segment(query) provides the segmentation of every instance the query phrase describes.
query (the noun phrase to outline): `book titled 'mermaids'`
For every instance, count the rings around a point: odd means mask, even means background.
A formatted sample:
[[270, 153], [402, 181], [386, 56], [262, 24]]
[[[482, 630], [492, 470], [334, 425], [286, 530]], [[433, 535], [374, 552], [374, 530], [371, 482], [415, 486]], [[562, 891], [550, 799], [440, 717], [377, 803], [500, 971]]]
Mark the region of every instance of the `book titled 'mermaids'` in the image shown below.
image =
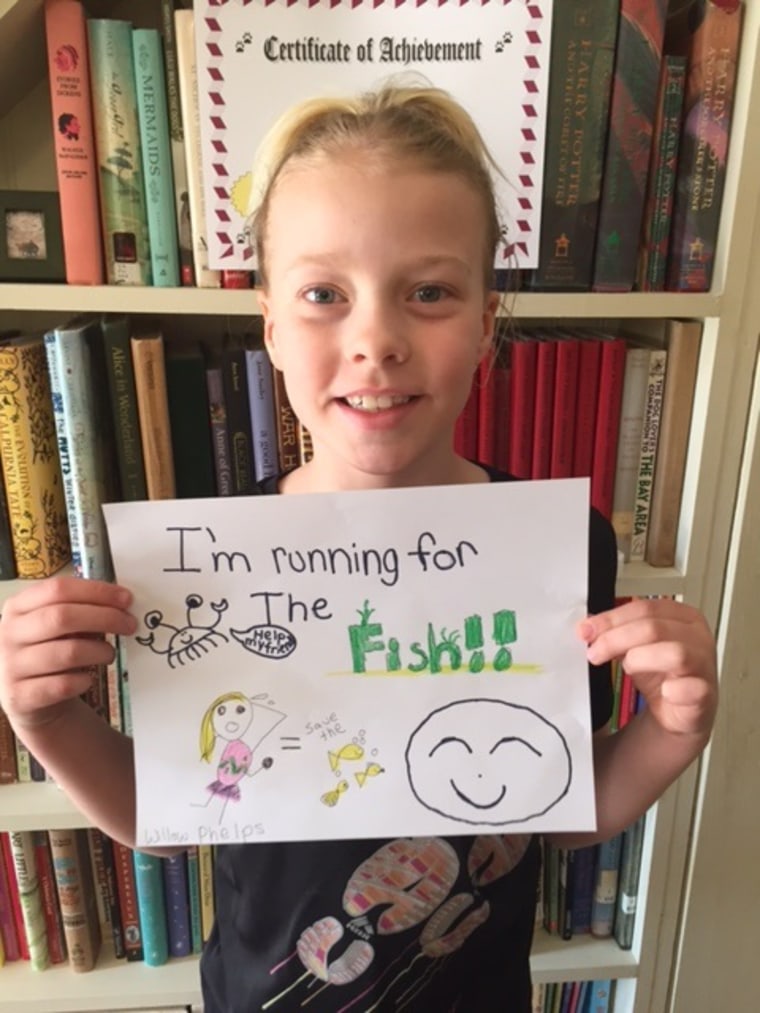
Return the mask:
[[89, 19], [87, 23], [92, 85], [93, 110], [99, 178], [102, 229], [107, 277], [109, 284], [150, 285], [152, 280], [142, 160], [132, 48], [132, 26], [130, 22], [110, 19]]

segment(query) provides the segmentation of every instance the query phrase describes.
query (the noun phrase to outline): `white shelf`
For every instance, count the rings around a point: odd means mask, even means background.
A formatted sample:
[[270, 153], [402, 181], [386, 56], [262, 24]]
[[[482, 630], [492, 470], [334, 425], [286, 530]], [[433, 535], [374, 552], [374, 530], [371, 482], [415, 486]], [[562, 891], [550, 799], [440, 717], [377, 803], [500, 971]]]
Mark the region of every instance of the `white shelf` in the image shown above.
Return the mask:
[[[54, 313], [109, 312], [165, 314], [253, 316], [260, 313], [256, 290], [106, 286], [76, 286], [41, 284], [0, 284], [0, 311], [12, 312], [45, 310]], [[720, 315], [721, 294], [628, 293], [620, 294], [584, 293], [525, 293], [503, 296], [502, 313], [523, 319], [596, 319], [682, 317], [712, 317]]]
[[0, 786], [0, 828], [9, 831], [21, 831], [45, 829], [64, 829], [81, 827], [89, 825], [89, 821], [75, 808], [61, 789], [51, 782], [33, 782], [29, 783], [18, 783]]

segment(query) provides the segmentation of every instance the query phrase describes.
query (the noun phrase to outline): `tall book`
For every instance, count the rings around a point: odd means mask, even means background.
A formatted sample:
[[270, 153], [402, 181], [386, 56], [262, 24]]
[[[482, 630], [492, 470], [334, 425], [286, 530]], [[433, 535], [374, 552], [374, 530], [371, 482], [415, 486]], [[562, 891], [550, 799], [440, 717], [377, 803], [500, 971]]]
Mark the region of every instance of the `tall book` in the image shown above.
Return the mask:
[[657, 90], [664, 38], [667, 0], [621, 0], [609, 118], [609, 126], [604, 165], [592, 287], [596, 291], [630, 291], [634, 285], [657, 99]]
[[700, 321], [668, 320], [665, 329], [665, 345], [668, 354], [651, 503], [645, 560], [652, 566], [661, 567], [674, 565], [689, 436], [697, 373], [702, 325]]
[[680, 141], [686, 70], [686, 57], [666, 54], [662, 62], [657, 98], [655, 119], [637, 268], [637, 288], [642, 291], [664, 291]]
[[51, 851], [47, 832], [43, 830], [34, 830], [32, 834], [35, 862], [39, 885], [40, 897], [46, 929], [46, 933], [50, 962], [56, 964], [66, 962], [67, 955], [63, 923], [58, 898]]
[[16, 561], [13, 552], [13, 545], [10, 516], [8, 510], [8, 505], [2, 469], [0, 469], [0, 580], [11, 580], [17, 577]]
[[297, 467], [299, 463], [298, 440], [298, 422], [289, 399], [282, 371], [273, 369], [279, 470], [282, 474]]
[[632, 945], [639, 890], [642, 851], [646, 820], [646, 816], [642, 816], [623, 832], [623, 838], [620, 862], [620, 871], [613, 934], [616, 941], [622, 949], [631, 949]]
[[101, 937], [92, 871], [89, 854], [86, 831], [82, 829], [49, 830], [48, 833], [67, 947], [69, 965], [74, 972], [87, 972], [94, 968], [100, 951]]
[[138, 409], [138, 415], [146, 480], [148, 499], [170, 499], [175, 497], [176, 490], [165, 365], [164, 340], [161, 332], [156, 331], [149, 333], [131, 335], [130, 342]]
[[636, 481], [632, 528], [629, 557], [629, 561], [643, 561], [645, 557], [655, 468], [667, 366], [667, 348], [653, 348], [651, 351]]
[[235, 335], [229, 335], [225, 337], [221, 355], [224, 395], [231, 456], [233, 495], [246, 495], [255, 492], [253, 448], [246, 359], [243, 339]]
[[122, 925], [124, 946], [128, 963], [143, 961], [143, 945], [135, 878], [135, 871], [133, 851], [125, 845], [113, 839], [112, 847], [121, 921]]
[[129, 501], [147, 499], [147, 490], [131, 349], [129, 320], [123, 315], [104, 315], [100, 321], [106, 366], [106, 375], [113, 421], [114, 436], [122, 500]]
[[651, 349], [629, 343], [626, 353], [616, 457], [611, 521], [615, 533], [618, 550], [626, 561], [630, 558], [630, 551], [633, 526], [640, 451], [649, 374]]
[[35, 858], [34, 843], [31, 831], [10, 831], [9, 836], [18, 892], [21, 905], [24, 929], [32, 968], [36, 970], [44, 970], [50, 963], [45, 920]]
[[555, 393], [555, 382], [558, 341], [545, 333], [534, 333], [533, 338], [537, 348], [533, 436], [533, 446], [531, 468], [531, 479], [545, 479], [550, 477], [550, 470]]
[[668, 37], [674, 47], [685, 47], [688, 57], [688, 65], [676, 188], [666, 286], [671, 291], [708, 291], [711, 283], [726, 171], [736, 80], [737, 64], [744, 7], [741, 0], [694, 0], [689, 10], [685, 31], [675, 19]]
[[168, 956], [168, 939], [162, 868], [162, 859], [155, 855], [134, 850], [134, 861], [135, 883], [142, 940], [144, 961], [149, 966], [159, 966], [167, 962]]
[[177, 9], [174, 13], [176, 37], [176, 50], [182, 118], [184, 126], [188, 183], [189, 218], [191, 227], [196, 284], [200, 287], [221, 287], [221, 271], [209, 268], [206, 235], [205, 201], [203, 184], [200, 115], [198, 100], [198, 81], [193, 10]]
[[6, 832], [0, 832], [0, 938], [6, 961], [11, 962], [19, 960], [21, 956], [15, 920], [13, 910], [11, 892], [11, 883], [4, 860], [4, 853], [1, 841]]
[[15, 783], [17, 779], [17, 772], [15, 748], [15, 735], [9, 720], [2, 709], [0, 709], [0, 785]]
[[2, 378], [2, 409], [0, 413], [0, 454], [12, 527], [13, 547], [19, 578], [40, 578], [50, 576], [70, 560], [70, 549], [63, 484], [58, 454], [55, 426], [43, 336], [34, 335], [7, 339], [0, 342], [0, 374]]
[[132, 33], [133, 55], [139, 127], [153, 286], [162, 287], [178, 286], [180, 282], [179, 256], [167, 103], [161, 35], [156, 29], [135, 28]]
[[545, 164], [538, 269], [528, 273], [528, 287], [537, 290], [589, 290], [592, 282], [595, 244], [618, 20], [619, 0], [564, 0], [553, 5]]
[[4, 944], [7, 953], [10, 944], [10, 951], [16, 954], [7, 959], [16, 959], [29, 960], [30, 958], [17, 883], [9, 832], [0, 831], [0, 866], [2, 866], [2, 878], [5, 889], [4, 905], [0, 905], [0, 913], [9, 920], [11, 931], [8, 935], [8, 942]]
[[119, 905], [115, 866], [112, 843], [109, 837], [96, 827], [87, 828], [88, 839], [97, 894], [99, 898], [99, 912], [102, 929], [106, 930], [110, 935], [115, 957], [119, 960], [125, 956], [124, 936]]
[[209, 411], [209, 421], [212, 445], [217, 495], [222, 496], [232, 495], [234, 491], [232, 473], [231, 452], [222, 366], [218, 358], [214, 357], [213, 361], [209, 362], [206, 372], [206, 382]]
[[261, 347], [245, 348], [245, 356], [248, 386], [255, 479], [259, 482], [278, 474], [278, 454], [272, 366], [265, 348]]
[[45, 334], [45, 342], [62, 469], [75, 573], [81, 577], [107, 580], [112, 578], [112, 567], [101, 505], [117, 496], [116, 484], [112, 480], [113, 437], [110, 410], [106, 397], [105, 365], [99, 322], [93, 318], [77, 318]]
[[192, 951], [190, 915], [189, 884], [187, 862], [187, 856], [185, 852], [162, 859], [162, 867], [169, 952], [174, 957], [188, 956]]
[[592, 473], [601, 355], [601, 343], [592, 336], [584, 334], [579, 334], [579, 354], [573, 460], [573, 477], [590, 477]]
[[510, 343], [511, 360], [509, 406], [509, 446], [508, 450], [509, 472], [519, 478], [530, 478], [532, 466], [537, 350], [536, 343], [524, 333], [515, 334]]
[[606, 518], [611, 518], [613, 503], [617, 449], [626, 355], [626, 345], [623, 338], [601, 334], [597, 337], [601, 342], [598, 403], [594, 437], [594, 447], [591, 480], [591, 502]]
[[603, 938], [611, 936], [613, 932], [615, 909], [618, 887], [622, 838], [622, 833], [601, 843], [598, 847], [590, 926], [592, 935]]
[[176, 487], [175, 493], [178, 498], [214, 497], [216, 488], [207, 391], [205, 358], [199, 342], [184, 342], [176, 345], [169, 343], [166, 348], [165, 365], [170, 427]]
[[126, 20], [88, 19], [87, 25], [91, 73], [93, 113], [99, 178], [101, 221], [107, 280], [110, 284], [149, 285], [152, 279], [144, 176], [137, 108], [137, 99], [132, 50], [132, 24]]
[[192, 234], [189, 209], [188, 180], [177, 59], [177, 46], [174, 16], [174, 0], [160, 0], [161, 24], [165, 62], [165, 74], [174, 188], [175, 214], [177, 225], [181, 284], [192, 287], [195, 283], [193, 260]]
[[90, 73], [85, 11], [79, 0], [46, 0], [44, 8], [48, 73], [50, 88], [56, 170], [60, 202], [61, 224], [67, 284], [98, 285], [103, 283], [104, 275], [98, 192], [98, 177], [91, 104]]

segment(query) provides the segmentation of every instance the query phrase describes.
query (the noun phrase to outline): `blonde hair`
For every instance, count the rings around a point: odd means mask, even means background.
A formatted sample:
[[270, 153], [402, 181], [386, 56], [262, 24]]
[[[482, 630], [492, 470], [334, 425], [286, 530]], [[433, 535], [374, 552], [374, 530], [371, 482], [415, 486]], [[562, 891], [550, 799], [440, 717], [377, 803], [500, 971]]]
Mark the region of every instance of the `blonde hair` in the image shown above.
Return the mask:
[[218, 696], [209, 706], [202, 717], [200, 732], [200, 751], [201, 759], [209, 763], [216, 741], [216, 735], [214, 731], [213, 720], [214, 713], [221, 704], [229, 701], [250, 704], [250, 700], [242, 692], [232, 691]]
[[490, 288], [493, 274], [493, 261], [501, 231], [491, 172], [501, 173], [470, 115], [445, 91], [433, 87], [386, 85], [378, 90], [351, 97], [309, 99], [291, 108], [276, 121], [259, 148], [253, 172], [253, 207], [249, 222], [261, 283], [265, 288], [267, 283], [265, 250], [269, 209], [273, 192], [282, 173], [291, 163], [316, 164], [320, 159], [335, 158], [360, 152], [380, 160], [410, 162], [429, 171], [456, 174], [470, 184], [482, 200], [486, 221], [486, 234], [484, 239], [485, 283]]

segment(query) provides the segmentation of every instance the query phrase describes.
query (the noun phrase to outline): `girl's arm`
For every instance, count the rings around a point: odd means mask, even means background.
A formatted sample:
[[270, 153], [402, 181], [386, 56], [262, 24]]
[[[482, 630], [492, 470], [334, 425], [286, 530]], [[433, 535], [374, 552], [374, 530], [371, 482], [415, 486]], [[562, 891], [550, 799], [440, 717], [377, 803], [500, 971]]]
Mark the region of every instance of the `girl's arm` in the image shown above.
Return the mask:
[[586, 619], [578, 631], [588, 645], [588, 660], [597, 665], [618, 658], [646, 702], [646, 707], [614, 736], [600, 732], [594, 738], [594, 764], [596, 787], [597, 829], [596, 833], [551, 835], [551, 841], [561, 847], [579, 847], [610, 838], [627, 827], [650, 807], [703, 750], [709, 740], [717, 708], [718, 690], [715, 641], [702, 614], [692, 607], [668, 599], [638, 600]]

